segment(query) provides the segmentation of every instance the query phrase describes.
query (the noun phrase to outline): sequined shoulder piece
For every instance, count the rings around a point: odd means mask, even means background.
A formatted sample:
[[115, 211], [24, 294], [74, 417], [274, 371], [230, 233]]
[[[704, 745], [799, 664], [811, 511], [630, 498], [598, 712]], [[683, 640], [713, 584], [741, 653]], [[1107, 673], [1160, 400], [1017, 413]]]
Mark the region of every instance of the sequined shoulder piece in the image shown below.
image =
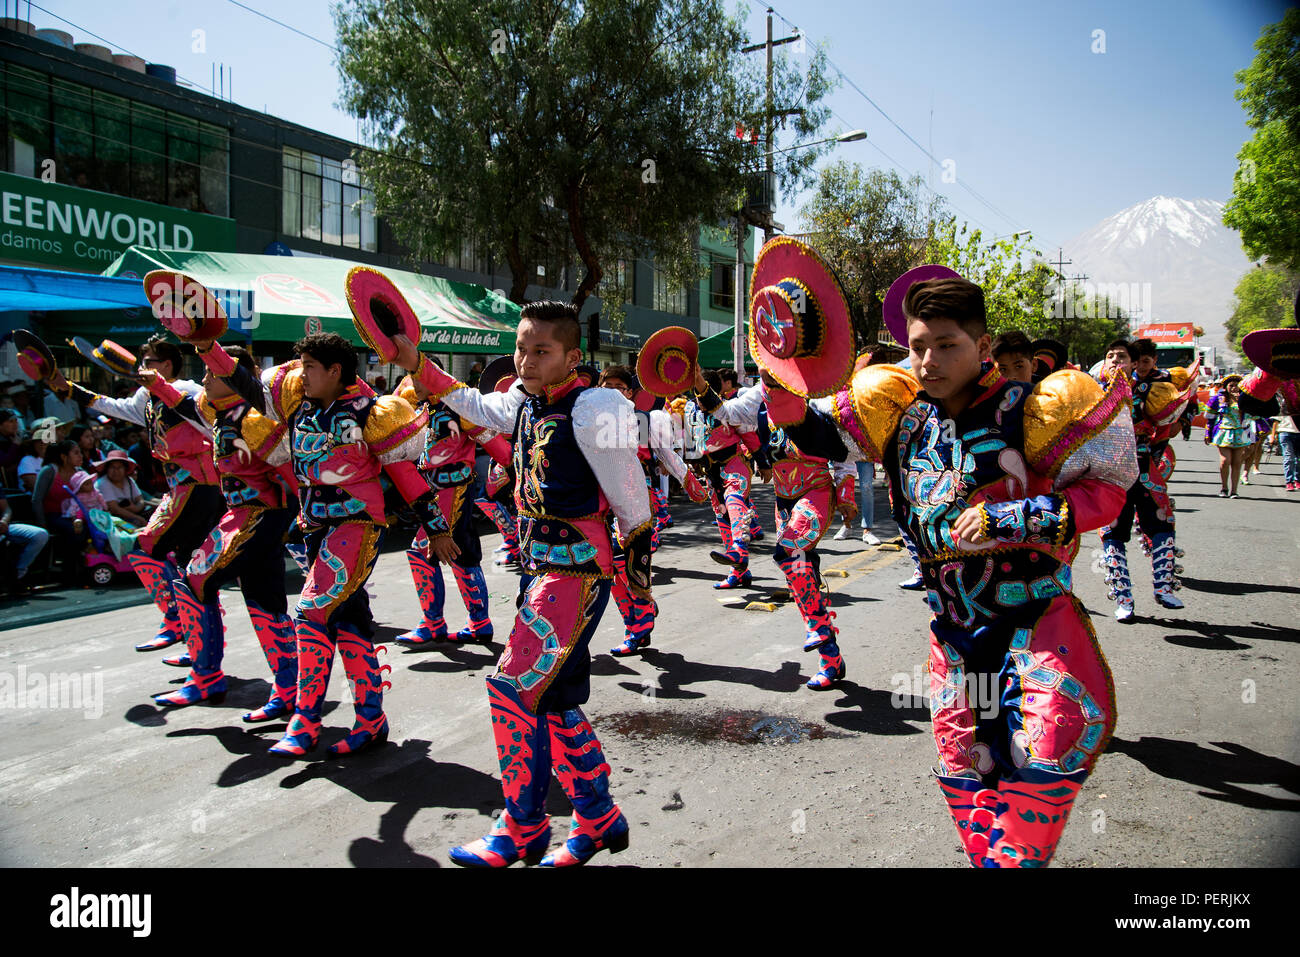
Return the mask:
[[269, 370], [269, 375], [264, 377], [264, 383], [271, 399], [272, 408], [279, 419], [286, 421], [295, 413], [304, 399], [301, 364], [300, 360], [295, 359]]
[[427, 412], [422, 410], [418, 412], [400, 396], [389, 395], [377, 397], [366, 421], [362, 437], [373, 453], [381, 456], [409, 441], [427, 424]]
[[837, 392], [832, 398], [831, 412], [840, 428], [854, 441], [871, 461], [881, 462], [884, 450], [897, 432], [903, 412], [914, 403], [921, 385], [909, 371], [887, 363], [865, 367], [854, 374], [848, 387]]
[[1105, 392], [1088, 374], [1078, 370], [1063, 370], [1047, 376], [1034, 387], [1025, 401], [1023, 422], [1026, 459], [1036, 471], [1055, 476], [1070, 456], [1091, 439], [1102, 434], [1129, 405], [1131, 394], [1127, 376], [1114, 376]]
[[241, 430], [244, 439], [255, 456], [264, 460], [272, 453], [283, 439], [287, 430], [286, 423], [275, 420], [250, 407], [241, 421]]
[[1155, 425], [1167, 424], [1180, 415], [1190, 395], [1184, 391], [1172, 380], [1152, 383], [1144, 404], [1144, 417]]

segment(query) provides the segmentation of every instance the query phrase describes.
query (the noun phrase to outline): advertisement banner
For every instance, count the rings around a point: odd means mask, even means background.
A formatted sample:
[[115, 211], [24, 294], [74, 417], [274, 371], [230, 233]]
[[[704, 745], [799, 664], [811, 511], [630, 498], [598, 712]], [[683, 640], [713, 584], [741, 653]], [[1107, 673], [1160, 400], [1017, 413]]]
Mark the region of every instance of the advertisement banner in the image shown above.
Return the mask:
[[1169, 343], [1191, 345], [1195, 340], [1193, 323], [1187, 322], [1179, 323], [1168, 322], [1164, 323], [1153, 323], [1138, 327], [1134, 333], [1134, 338], [1149, 338], [1158, 344], [1165, 344]]
[[90, 272], [102, 272], [131, 245], [175, 251], [234, 251], [237, 225], [233, 220], [7, 173], [0, 173], [0, 259], [27, 265], [51, 266]]

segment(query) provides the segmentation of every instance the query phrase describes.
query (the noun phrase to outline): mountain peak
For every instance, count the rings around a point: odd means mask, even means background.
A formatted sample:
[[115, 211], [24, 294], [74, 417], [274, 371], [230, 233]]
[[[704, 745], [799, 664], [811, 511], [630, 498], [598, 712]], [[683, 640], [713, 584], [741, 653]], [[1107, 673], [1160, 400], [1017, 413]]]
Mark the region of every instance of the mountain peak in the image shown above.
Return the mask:
[[1206, 328], [1205, 340], [1221, 350], [1225, 349], [1225, 322], [1230, 314], [1235, 283], [1251, 264], [1241, 247], [1238, 234], [1222, 224], [1223, 202], [1206, 198], [1191, 199], [1158, 195], [1117, 212], [1074, 238], [1064, 249], [1079, 270], [1087, 274], [1089, 284], [1105, 287], [1110, 284], [1135, 284], [1143, 290], [1139, 322], [1164, 321], [1190, 321]]

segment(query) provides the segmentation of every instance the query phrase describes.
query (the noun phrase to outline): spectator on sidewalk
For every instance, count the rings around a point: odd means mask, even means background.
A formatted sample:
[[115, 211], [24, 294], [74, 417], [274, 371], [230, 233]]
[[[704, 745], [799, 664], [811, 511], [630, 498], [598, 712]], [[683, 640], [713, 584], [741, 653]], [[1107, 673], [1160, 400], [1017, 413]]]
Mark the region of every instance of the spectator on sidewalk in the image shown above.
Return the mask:
[[[5, 580], [22, 583], [32, 563], [44, 548], [49, 539], [49, 533], [43, 528], [11, 522], [12, 513], [7, 499], [0, 495], [0, 551], [5, 567]], [[13, 565], [11, 580], [9, 564], [12, 559]], [[11, 588], [15, 592], [21, 590], [22, 585]]]

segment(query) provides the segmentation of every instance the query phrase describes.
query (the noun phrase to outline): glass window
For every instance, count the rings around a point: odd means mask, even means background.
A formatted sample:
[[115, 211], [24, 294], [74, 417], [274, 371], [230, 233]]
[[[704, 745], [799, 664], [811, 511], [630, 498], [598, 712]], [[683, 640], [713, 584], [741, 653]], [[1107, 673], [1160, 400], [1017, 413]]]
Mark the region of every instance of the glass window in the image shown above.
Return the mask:
[[95, 90], [93, 98], [94, 108], [95, 167], [99, 184], [95, 188], [119, 195], [130, 195], [130, 104], [125, 98], [114, 96]]
[[166, 131], [163, 110], [137, 103], [131, 103], [131, 196], [142, 200], [159, 203], [166, 202]]
[[342, 204], [342, 184], [339, 175], [338, 163], [334, 163], [333, 176], [329, 167], [330, 161], [326, 160], [326, 174], [322, 181], [323, 193], [323, 202], [321, 242], [337, 245], [341, 244]]
[[5, 100], [9, 170], [21, 175], [38, 176], [43, 160], [52, 157], [51, 112], [49, 81], [44, 75], [10, 64], [7, 70]]
[[342, 237], [343, 245], [353, 248], [358, 248], [360, 244], [361, 194], [359, 187], [345, 183], [343, 187], [343, 222]]
[[296, 236], [301, 235], [301, 183], [300, 158], [294, 150], [291, 157], [290, 151], [286, 148], [282, 173], [282, 219], [281, 230], [285, 235]]
[[199, 154], [200, 176], [200, 211], [212, 215], [229, 216], [229, 150], [227, 130], [206, 124], [200, 124]]
[[658, 311], [676, 315], [687, 315], [687, 289], [683, 286], [670, 286], [665, 274], [658, 269], [655, 269], [652, 308]]
[[361, 248], [373, 252], [377, 252], [377, 231], [375, 218], [373, 193], [369, 190], [363, 190], [361, 205]]
[[304, 170], [302, 174], [302, 228], [301, 235], [305, 238], [321, 241], [322, 190], [322, 180], [320, 176], [308, 173], [306, 169], [308, 156], [304, 153]]
[[730, 310], [734, 308], [735, 300], [734, 280], [735, 276], [735, 264], [728, 262], [720, 257], [714, 256], [711, 262], [710, 301], [713, 308]]

